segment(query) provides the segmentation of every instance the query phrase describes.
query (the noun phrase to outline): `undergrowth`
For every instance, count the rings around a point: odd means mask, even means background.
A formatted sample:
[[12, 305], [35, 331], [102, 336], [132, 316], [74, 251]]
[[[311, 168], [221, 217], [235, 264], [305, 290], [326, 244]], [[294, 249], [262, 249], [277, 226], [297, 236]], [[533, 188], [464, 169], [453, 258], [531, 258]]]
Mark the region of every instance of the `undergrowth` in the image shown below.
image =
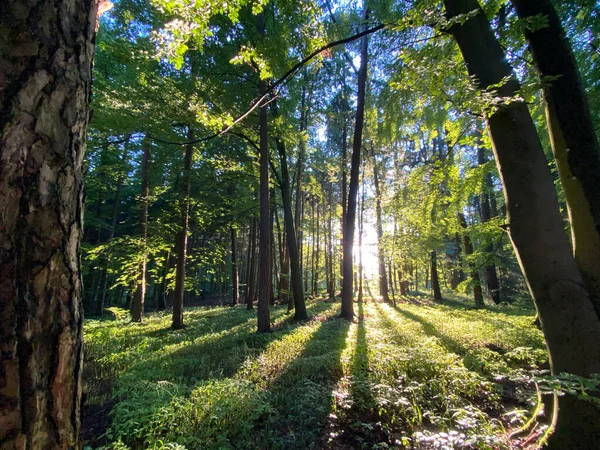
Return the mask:
[[533, 393], [525, 375], [542, 366], [546, 360], [542, 335], [533, 325], [533, 312], [511, 306], [478, 311], [460, 303], [442, 305], [415, 298], [399, 303], [397, 307], [372, 301], [356, 305], [357, 319], [352, 323], [337, 318], [339, 305], [319, 300], [308, 302], [310, 321], [294, 323], [281, 305], [272, 309], [273, 332], [257, 335], [255, 314], [242, 308], [197, 308], [186, 311], [187, 329], [170, 331], [170, 316], [164, 313], [150, 314], [143, 324], [129, 324], [127, 317], [115, 309], [113, 320], [87, 320], [85, 324], [85, 380], [86, 410], [100, 416], [110, 410], [105, 428], [88, 434], [88, 447], [110, 449], [214, 449], [407, 448], [430, 449], [460, 448], [495, 449], [508, 447], [507, 430], [522, 424], [531, 408]]

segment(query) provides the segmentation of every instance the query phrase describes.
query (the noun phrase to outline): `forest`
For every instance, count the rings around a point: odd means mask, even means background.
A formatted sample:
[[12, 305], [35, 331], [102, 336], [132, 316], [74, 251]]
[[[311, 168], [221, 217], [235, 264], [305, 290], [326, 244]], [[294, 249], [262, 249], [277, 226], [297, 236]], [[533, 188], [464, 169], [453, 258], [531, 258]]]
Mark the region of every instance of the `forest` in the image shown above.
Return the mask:
[[593, 0], [2, 0], [0, 7], [0, 450], [391, 449], [600, 449], [600, 3]]

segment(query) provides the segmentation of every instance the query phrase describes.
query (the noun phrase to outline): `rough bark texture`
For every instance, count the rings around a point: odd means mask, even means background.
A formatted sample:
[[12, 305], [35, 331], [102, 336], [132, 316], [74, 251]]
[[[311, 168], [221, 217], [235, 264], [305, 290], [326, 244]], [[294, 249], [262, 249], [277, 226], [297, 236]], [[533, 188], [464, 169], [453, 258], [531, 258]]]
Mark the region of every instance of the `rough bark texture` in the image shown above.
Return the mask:
[[[184, 327], [183, 315], [183, 311], [185, 288], [187, 245], [187, 238], [189, 221], [189, 217], [191, 181], [191, 169], [194, 151], [193, 144], [188, 144], [185, 149], [182, 188], [180, 201], [181, 227], [177, 234], [176, 241], [177, 260], [176, 271], [176, 283], [173, 302], [172, 329], [180, 329]], [[193, 141], [194, 137], [193, 129], [189, 126], [187, 137], [188, 141]]]
[[3, 0], [0, 4], [0, 229], [0, 446], [4, 449], [62, 449], [79, 448], [82, 348], [82, 288], [79, 244], [82, 231], [83, 163], [85, 149], [96, 16], [96, 2], [84, 0]]
[[142, 322], [144, 311], [146, 288], [146, 247], [148, 216], [148, 202], [149, 180], [149, 169], [151, 153], [150, 147], [151, 145], [149, 140], [145, 139], [142, 144], [143, 148], [143, 158], [141, 170], [142, 186], [141, 184], [140, 207], [139, 234], [142, 245], [143, 256], [135, 292], [133, 296], [131, 311], [132, 322]]
[[[480, 308], [484, 307], [483, 292], [482, 293], [481, 282], [479, 272], [473, 265], [473, 263], [469, 263], [469, 267], [471, 270], [471, 277], [473, 281], [473, 290], [475, 307]], [[463, 230], [463, 241], [465, 249], [465, 254], [467, 258], [474, 253], [474, 249], [468, 231], [466, 219], [463, 213], [458, 213], [458, 220], [460, 225]]]
[[[365, 98], [367, 71], [368, 45], [368, 37], [366, 34], [361, 40], [361, 62], [358, 77], [357, 104], [352, 156], [351, 157], [351, 169], [347, 207], [345, 214], [343, 234], [343, 267], [341, 305], [341, 317], [352, 321], [354, 317], [353, 300], [353, 249], [359, 181], [359, 174], [361, 162], [362, 137], [364, 121]], [[364, 16], [365, 28], [368, 17], [368, 10], [365, 6]]]
[[[499, 171], [503, 182], [507, 209], [508, 231], [537, 309], [549, 352], [551, 372], [555, 374], [566, 372], [586, 377], [600, 372], [600, 321], [584, 285], [564, 232], [554, 185], [535, 127], [525, 104], [517, 100], [507, 105], [498, 105], [497, 109], [487, 111], [487, 122]], [[510, 80], [499, 89], [498, 95], [512, 98], [518, 91], [519, 87], [485, 16], [476, 0], [444, 0], [449, 18], [475, 10], [479, 13], [462, 25], [458, 24], [450, 29], [456, 39], [471, 75], [477, 78], [478, 88], [485, 89], [506, 79]], [[554, 419], [556, 430], [549, 442], [550, 448], [600, 449], [600, 411], [590, 403], [568, 395], [556, 398]]]
[[543, 93], [546, 106], [546, 116], [552, 147], [568, 207], [575, 258], [598, 313], [600, 313], [600, 146], [592, 121], [583, 83], [576, 65], [576, 61], [557, 14], [550, 0], [527, 1], [523, 0], [512, 0], [519, 18], [526, 19], [540, 15], [547, 19], [547, 26], [530, 31], [526, 29], [525, 33], [535, 65], [544, 82]]
[[373, 143], [371, 146], [371, 154], [373, 162], [373, 168], [374, 182], [376, 201], [376, 222], [378, 242], [379, 283], [379, 292], [384, 302], [389, 303], [390, 301], [389, 297], [385, 263], [385, 257], [383, 245], [383, 233], [382, 216], [381, 193], [377, 163]]

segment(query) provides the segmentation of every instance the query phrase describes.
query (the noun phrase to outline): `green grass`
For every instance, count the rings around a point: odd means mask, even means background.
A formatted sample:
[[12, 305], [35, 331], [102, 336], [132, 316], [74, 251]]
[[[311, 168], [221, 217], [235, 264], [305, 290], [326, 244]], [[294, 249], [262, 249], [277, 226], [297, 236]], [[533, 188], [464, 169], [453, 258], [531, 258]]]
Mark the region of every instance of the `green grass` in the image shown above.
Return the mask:
[[170, 316], [161, 313], [148, 316], [144, 324], [129, 324], [126, 317], [103, 321], [89, 320], [85, 322], [86, 362], [84, 377], [88, 411], [97, 411], [97, 423], [105, 410], [110, 409], [108, 428], [90, 436], [87, 445], [117, 449], [168, 448], [206, 449], [415, 448], [504, 448], [510, 420], [522, 420], [521, 410], [528, 408], [529, 387], [502, 383], [516, 373], [529, 371], [545, 362], [542, 334], [532, 326], [533, 312], [512, 307], [476, 311], [455, 300], [451, 305], [436, 305], [422, 298], [399, 303], [398, 307], [374, 302], [355, 305], [358, 317], [353, 324], [336, 318], [340, 306], [319, 300], [309, 302], [310, 322], [294, 323], [281, 305], [272, 309], [273, 333], [255, 334], [256, 317], [242, 308], [197, 308], [186, 311], [187, 328], [176, 332], [169, 329]]

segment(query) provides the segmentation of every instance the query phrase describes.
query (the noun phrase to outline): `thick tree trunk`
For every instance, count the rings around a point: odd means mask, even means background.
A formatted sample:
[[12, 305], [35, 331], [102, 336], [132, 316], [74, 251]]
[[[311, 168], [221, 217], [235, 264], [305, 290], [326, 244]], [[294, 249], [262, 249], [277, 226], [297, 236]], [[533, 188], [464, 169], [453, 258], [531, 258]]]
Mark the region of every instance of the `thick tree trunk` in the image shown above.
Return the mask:
[[373, 167], [374, 183], [376, 199], [376, 222], [378, 242], [379, 281], [379, 293], [385, 303], [389, 303], [390, 301], [388, 292], [388, 288], [385, 264], [385, 258], [383, 242], [382, 208], [381, 203], [381, 191], [379, 183], [379, 177], [377, 163], [375, 156], [374, 146], [371, 142], [371, 154], [373, 162]]
[[[484, 307], [484, 303], [479, 272], [474, 266], [473, 263], [468, 263], [471, 270], [471, 277], [473, 281], [473, 290], [475, 306], [476, 308], [480, 308]], [[465, 249], [465, 254], [467, 258], [475, 252], [469, 235], [466, 219], [463, 213], [458, 213], [458, 218], [459, 224], [463, 230], [463, 241]]]
[[142, 261], [140, 265], [140, 269], [135, 292], [133, 296], [131, 310], [131, 318], [132, 322], [141, 322], [143, 319], [146, 288], [146, 255], [147, 251], [146, 246], [148, 218], [148, 202], [149, 180], [149, 170], [151, 154], [151, 142], [146, 137], [142, 143], [143, 151], [143, 159], [141, 169], [141, 175], [142, 183], [141, 187], [140, 204], [139, 234], [142, 245]]
[[[600, 320], [588, 293], [583, 287], [583, 279], [572, 255], [568, 240], [564, 233], [553, 181], [535, 127], [524, 102], [516, 100], [506, 105], [497, 105], [497, 109], [487, 111], [487, 121], [497, 163], [504, 187], [510, 236], [537, 309], [549, 352], [551, 372], [555, 374], [566, 372], [585, 377], [600, 372]], [[450, 29], [456, 39], [471, 75], [476, 77], [480, 90], [499, 83], [505, 78], [509, 80], [497, 91], [500, 97], [512, 97], [519, 91], [519, 86], [489, 25], [476, 0], [444, 0], [450, 18], [476, 10], [480, 12], [462, 25], [458, 24]], [[554, 422], [556, 431], [548, 443], [551, 448], [569, 448], [592, 449], [600, 448], [600, 411], [592, 403], [568, 395], [555, 398]]]
[[439, 301], [443, 300], [440, 287], [439, 281], [439, 277], [437, 267], [437, 255], [435, 250], [430, 252], [431, 281], [434, 300]]
[[600, 146], [592, 121], [584, 86], [576, 64], [576, 61], [557, 14], [550, 0], [540, 0], [534, 1], [512, 0], [519, 18], [526, 19], [537, 16], [541, 16], [547, 19], [547, 26], [525, 31], [534, 63], [541, 77], [553, 77], [544, 83], [543, 94], [545, 102], [547, 123], [551, 142], [566, 200], [569, 214], [575, 259], [598, 314], [600, 314]]
[[[189, 217], [191, 182], [191, 169], [193, 158], [194, 149], [193, 144], [188, 144], [185, 150], [181, 197], [180, 201], [181, 223], [181, 227], [177, 235], [177, 261], [175, 285], [175, 290], [173, 302], [172, 329], [179, 329], [184, 328], [183, 311], [185, 288], [187, 245], [187, 238], [189, 221]], [[189, 125], [187, 136], [189, 142], [194, 141], [194, 133], [192, 127]]]
[[[358, 75], [357, 106], [351, 163], [351, 170], [347, 208], [344, 223], [343, 265], [341, 309], [341, 317], [351, 321], [354, 317], [353, 300], [353, 248], [356, 217], [357, 196], [359, 185], [359, 175], [361, 160], [362, 138], [364, 120], [365, 98], [367, 71], [368, 45], [368, 34], [361, 39], [361, 62]], [[365, 3], [364, 14], [365, 29], [369, 14]]]
[[[269, 174], [268, 128], [267, 105], [262, 105], [259, 112], [260, 158], [259, 164], [260, 180], [260, 209], [259, 232], [259, 254], [258, 283], [257, 332], [268, 332], [270, 328], [270, 321], [269, 298], [272, 287], [271, 256], [271, 239], [270, 235], [271, 225], [270, 217]], [[265, 28], [263, 11], [258, 17], [259, 32], [264, 36]], [[259, 85], [259, 95], [264, 95], [267, 89], [267, 82], [263, 79]]]
[[0, 447], [8, 449], [49, 449], [64, 450], [82, 447], [79, 439], [82, 359], [82, 285], [80, 265], [80, 239], [82, 234], [83, 186], [83, 166], [88, 118], [97, 3], [86, 0], [38, 0], [24, 4], [19, 0], [4, 0], [0, 8], [0, 153]]

